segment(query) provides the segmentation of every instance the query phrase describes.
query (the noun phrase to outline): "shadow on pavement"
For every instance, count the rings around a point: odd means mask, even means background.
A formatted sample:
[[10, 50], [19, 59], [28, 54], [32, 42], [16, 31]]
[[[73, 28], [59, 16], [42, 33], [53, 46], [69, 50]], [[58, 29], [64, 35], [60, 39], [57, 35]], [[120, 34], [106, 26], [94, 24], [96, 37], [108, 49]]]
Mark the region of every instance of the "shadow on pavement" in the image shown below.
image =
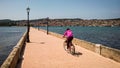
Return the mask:
[[83, 55], [83, 54], [79, 52], [75, 52], [75, 53], [71, 55], [78, 57], [81, 55]]
[[45, 42], [30, 42], [32, 43], [41, 44], [45, 44]]

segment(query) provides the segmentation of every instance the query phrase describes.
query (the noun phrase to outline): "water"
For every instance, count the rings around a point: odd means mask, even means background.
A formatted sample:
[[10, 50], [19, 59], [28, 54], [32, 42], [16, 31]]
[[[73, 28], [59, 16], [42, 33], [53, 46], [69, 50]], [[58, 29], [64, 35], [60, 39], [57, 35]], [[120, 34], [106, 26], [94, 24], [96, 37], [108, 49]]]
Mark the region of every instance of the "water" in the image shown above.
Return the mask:
[[[69, 27], [72, 31], [73, 29], [74, 37], [76, 38], [84, 40], [98, 44], [102, 44], [109, 47], [115, 48], [120, 50], [120, 27], [81, 27], [83, 26], [77, 27], [79, 26], [72, 27], [66, 26], [68, 27], [49, 27], [49, 29], [50, 31], [58, 33], [63, 34], [66, 29], [67, 28]], [[7, 57], [13, 48], [17, 43], [23, 34], [26, 30], [26, 27], [0, 27], [0, 66]], [[40, 27], [38, 28], [46, 29], [46, 27]]]
[[26, 27], [0, 27], [0, 66], [7, 57], [12, 50], [13, 48], [17, 43], [26, 30]]
[[[75, 26], [71, 27], [67, 26], [67, 27], [49, 27], [49, 29], [50, 31], [58, 33], [63, 34], [66, 29], [67, 28], [69, 27], [72, 31], [73, 29], [74, 37], [76, 38], [88, 41], [94, 43], [98, 44], [102, 44], [109, 47], [115, 48], [120, 50], [120, 27], [97, 27], [87, 26], [89, 27]], [[38, 28], [46, 29], [46, 27], [40, 27]]]

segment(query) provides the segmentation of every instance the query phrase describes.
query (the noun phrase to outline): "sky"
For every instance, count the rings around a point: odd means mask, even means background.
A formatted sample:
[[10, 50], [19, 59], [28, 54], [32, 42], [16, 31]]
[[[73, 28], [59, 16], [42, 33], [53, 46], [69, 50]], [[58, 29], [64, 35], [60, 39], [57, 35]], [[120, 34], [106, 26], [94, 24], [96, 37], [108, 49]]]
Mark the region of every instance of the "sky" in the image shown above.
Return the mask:
[[48, 18], [52, 19], [57, 19], [61, 18], [59, 19], [66, 18], [73, 18], [90, 19], [107, 19], [120, 18], [120, 0], [0, 0], [0, 19], [4, 19], [19, 20], [23, 20], [27, 19], [27, 13], [26, 9], [29, 5], [30, 9], [30, 19], [38, 19], [50, 17]]

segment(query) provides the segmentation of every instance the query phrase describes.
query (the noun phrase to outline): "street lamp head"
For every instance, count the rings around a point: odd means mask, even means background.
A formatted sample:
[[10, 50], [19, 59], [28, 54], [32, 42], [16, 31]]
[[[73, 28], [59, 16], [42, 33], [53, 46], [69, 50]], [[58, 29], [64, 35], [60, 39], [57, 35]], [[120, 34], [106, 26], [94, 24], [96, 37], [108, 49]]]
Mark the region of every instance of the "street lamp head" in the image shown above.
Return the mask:
[[46, 18], [49, 19], [49, 17]]
[[46, 19], [48, 22], [49, 18], [49, 17], [47, 17]]
[[30, 13], [30, 8], [29, 7], [26, 9], [28, 13], [29, 11]]

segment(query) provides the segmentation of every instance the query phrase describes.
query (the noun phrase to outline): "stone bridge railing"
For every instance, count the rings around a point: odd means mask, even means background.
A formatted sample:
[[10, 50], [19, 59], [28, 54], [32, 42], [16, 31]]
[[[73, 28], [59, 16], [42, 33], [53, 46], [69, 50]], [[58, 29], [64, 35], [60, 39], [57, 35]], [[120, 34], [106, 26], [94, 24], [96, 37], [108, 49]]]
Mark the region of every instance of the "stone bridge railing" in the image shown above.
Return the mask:
[[26, 36], [27, 38], [27, 32], [25, 32], [23, 36], [21, 38], [17, 44], [13, 49], [7, 58], [1, 66], [0, 68], [15, 68], [19, 59], [21, 58], [21, 55], [25, 46]]

